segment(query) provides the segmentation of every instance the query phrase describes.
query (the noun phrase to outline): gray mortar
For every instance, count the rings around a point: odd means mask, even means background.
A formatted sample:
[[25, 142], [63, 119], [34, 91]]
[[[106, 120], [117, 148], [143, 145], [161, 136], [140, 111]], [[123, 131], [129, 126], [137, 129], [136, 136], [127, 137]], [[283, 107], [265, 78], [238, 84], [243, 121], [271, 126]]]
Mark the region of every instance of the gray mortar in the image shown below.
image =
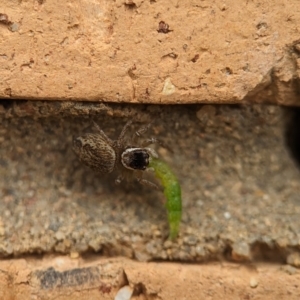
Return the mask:
[[[201, 261], [225, 257], [237, 261], [267, 259], [293, 262], [300, 245], [300, 174], [284, 145], [282, 112], [279, 107], [263, 106], [130, 106], [64, 102], [6, 102], [0, 109], [1, 122], [0, 133], [1, 150], [0, 163], [0, 251], [2, 256], [57, 252], [63, 253], [95, 251], [105, 255], [121, 255], [141, 260], [166, 260]], [[154, 124], [148, 135], [160, 138], [174, 150], [173, 154], [162, 148], [157, 149], [162, 158], [167, 161], [179, 178], [182, 186], [183, 206], [183, 218], [179, 238], [174, 242], [167, 240], [168, 227], [163, 194], [137, 183], [114, 186], [114, 180], [118, 174], [113, 174], [104, 178], [81, 164], [71, 149], [73, 137], [92, 130], [91, 119], [95, 120], [109, 137], [116, 138], [128, 118], [133, 118], [144, 124], [152, 120]]]

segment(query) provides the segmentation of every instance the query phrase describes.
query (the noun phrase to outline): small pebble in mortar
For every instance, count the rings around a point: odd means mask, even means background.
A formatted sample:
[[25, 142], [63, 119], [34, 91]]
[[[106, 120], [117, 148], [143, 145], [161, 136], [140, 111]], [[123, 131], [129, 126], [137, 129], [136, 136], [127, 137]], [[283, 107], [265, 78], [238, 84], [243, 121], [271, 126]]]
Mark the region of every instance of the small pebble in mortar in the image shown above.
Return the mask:
[[149, 129], [150, 124], [141, 128], [135, 134], [132, 139], [126, 139], [125, 135], [132, 121], [126, 123], [117, 140], [111, 140], [99, 127], [95, 122], [94, 125], [99, 133], [88, 133], [73, 139], [73, 149], [80, 161], [99, 173], [106, 174], [110, 173], [116, 169], [122, 172], [115, 181], [118, 185], [123, 180], [134, 175], [139, 183], [158, 189], [156, 184], [142, 178], [143, 171], [154, 170], [156, 176], [161, 182], [164, 189], [164, 194], [167, 200], [166, 205], [170, 230], [169, 239], [175, 239], [178, 234], [181, 217], [181, 189], [178, 180], [166, 163], [162, 162], [155, 151], [147, 146], [154, 143], [161, 143], [155, 138], [146, 139], [137, 146], [137, 139]]

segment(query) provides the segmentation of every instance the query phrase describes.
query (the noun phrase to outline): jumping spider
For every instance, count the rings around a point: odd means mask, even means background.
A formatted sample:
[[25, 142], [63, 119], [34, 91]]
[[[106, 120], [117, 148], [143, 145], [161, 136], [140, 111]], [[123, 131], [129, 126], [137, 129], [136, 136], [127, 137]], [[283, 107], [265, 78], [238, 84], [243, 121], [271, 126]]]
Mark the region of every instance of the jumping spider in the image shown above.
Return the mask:
[[140, 143], [140, 146], [137, 145], [137, 139], [148, 130], [151, 125], [151, 123], [137, 130], [131, 139], [126, 139], [125, 135], [132, 121], [126, 123], [117, 140], [111, 140], [100, 128], [95, 122], [93, 123], [99, 133], [88, 133], [73, 139], [73, 149], [79, 158], [81, 162], [88, 166], [99, 173], [104, 174], [110, 173], [116, 169], [122, 172], [115, 181], [118, 185], [125, 177], [132, 175], [131, 171], [135, 171], [136, 178], [138, 182], [158, 189], [157, 185], [147, 180], [142, 178], [144, 172], [147, 168], [149, 164], [149, 160], [151, 156], [157, 158], [158, 156], [156, 152], [152, 149], [147, 147], [148, 145], [159, 142], [156, 138], [152, 138], [146, 139]]

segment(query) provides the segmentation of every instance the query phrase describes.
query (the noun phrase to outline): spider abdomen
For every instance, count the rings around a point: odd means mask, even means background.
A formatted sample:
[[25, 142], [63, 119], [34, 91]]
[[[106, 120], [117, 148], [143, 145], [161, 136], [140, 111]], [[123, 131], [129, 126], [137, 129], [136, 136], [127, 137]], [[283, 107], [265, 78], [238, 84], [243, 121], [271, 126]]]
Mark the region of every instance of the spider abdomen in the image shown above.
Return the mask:
[[103, 174], [110, 173], [114, 170], [116, 161], [116, 153], [112, 146], [99, 134], [95, 134], [89, 133], [91, 134], [86, 134], [79, 137], [73, 139], [73, 150], [78, 156], [81, 162], [98, 172]]

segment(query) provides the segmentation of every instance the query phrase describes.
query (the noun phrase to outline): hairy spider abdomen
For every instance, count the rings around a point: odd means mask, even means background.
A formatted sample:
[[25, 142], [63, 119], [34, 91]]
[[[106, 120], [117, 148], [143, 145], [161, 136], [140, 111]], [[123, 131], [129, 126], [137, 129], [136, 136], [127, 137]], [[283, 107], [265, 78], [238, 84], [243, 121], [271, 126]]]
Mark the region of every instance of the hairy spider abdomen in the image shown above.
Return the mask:
[[97, 134], [89, 133], [91, 134], [85, 134], [79, 137], [73, 139], [73, 150], [78, 156], [81, 162], [98, 172], [103, 174], [112, 172], [114, 170], [116, 161], [116, 153], [113, 147], [109, 144], [107, 142], [101, 135]]

